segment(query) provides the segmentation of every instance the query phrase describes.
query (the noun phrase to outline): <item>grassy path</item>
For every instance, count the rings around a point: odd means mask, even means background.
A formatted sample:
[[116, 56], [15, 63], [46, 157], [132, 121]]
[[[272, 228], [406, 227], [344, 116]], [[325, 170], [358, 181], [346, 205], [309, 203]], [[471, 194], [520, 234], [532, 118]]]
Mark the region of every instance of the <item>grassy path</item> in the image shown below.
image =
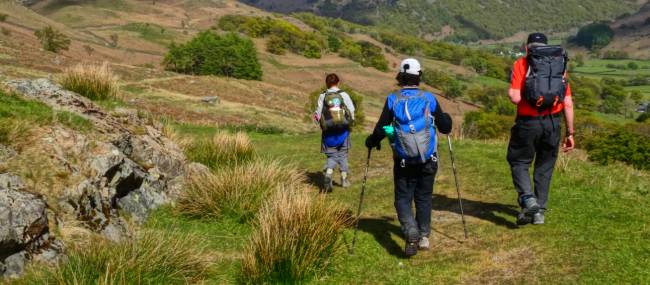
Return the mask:
[[[650, 262], [649, 191], [650, 175], [619, 165], [603, 167], [584, 161], [579, 153], [561, 157], [553, 184], [546, 226], [515, 226], [517, 208], [506, 161], [504, 144], [460, 141], [455, 146], [470, 235], [469, 240], [464, 240], [446, 147], [441, 145], [441, 164], [434, 192], [432, 249], [407, 260], [401, 254], [403, 243], [393, 206], [391, 152], [386, 147], [373, 155], [356, 253], [352, 256], [342, 252], [332, 263], [326, 274], [311, 282], [315, 284], [475, 284], [566, 283], [599, 284], [625, 283], [642, 284], [650, 282], [650, 271], [645, 268]], [[167, 209], [155, 214], [148, 226], [158, 228], [177, 228], [205, 235], [218, 256], [213, 279], [215, 284], [237, 282], [238, 258], [251, 227], [232, 221], [205, 221], [182, 218]], [[295, 164], [306, 172], [311, 182], [316, 186], [324, 159], [319, 152], [319, 135], [273, 135], [251, 134], [259, 153]], [[346, 190], [337, 187], [327, 197], [339, 201], [351, 209], [356, 209], [366, 154], [362, 146], [363, 136], [354, 134], [351, 160], [353, 188]], [[353, 232], [350, 228], [344, 234], [344, 251], [349, 245]], [[203, 134], [210, 134], [213, 130], [197, 130]]]

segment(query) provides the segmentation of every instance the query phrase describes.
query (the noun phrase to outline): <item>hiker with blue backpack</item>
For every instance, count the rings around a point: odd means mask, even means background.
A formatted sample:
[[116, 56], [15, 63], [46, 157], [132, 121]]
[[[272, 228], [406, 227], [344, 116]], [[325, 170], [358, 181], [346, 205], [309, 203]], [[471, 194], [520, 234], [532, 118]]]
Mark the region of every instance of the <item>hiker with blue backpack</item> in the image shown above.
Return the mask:
[[[381, 150], [381, 141], [388, 136], [394, 155], [394, 203], [402, 230], [406, 240], [405, 255], [410, 256], [416, 255], [418, 250], [428, 250], [431, 227], [432, 195], [435, 176], [438, 168], [436, 132], [439, 131], [444, 134], [450, 133], [452, 128], [452, 120], [449, 114], [444, 113], [440, 105], [432, 93], [424, 91], [419, 88], [422, 73], [420, 63], [415, 59], [410, 58], [402, 61], [400, 65], [400, 70], [396, 78], [401, 89], [388, 96], [382, 112], [372, 134], [368, 136], [365, 143], [369, 151], [374, 148]], [[413, 202], [416, 208], [414, 216], [412, 209]]]
[[350, 133], [354, 120], [355, 106], [350, 96], [338, 87], [340, 80], [338, 76], [332, 73], [326, 76], [326, 83], [327, 89], [319, 96], [313, 118], [317, 122], [319, 123], [322, 130], [321, 153], [325, 154], [327, 158], [324, 170], [323, 192], [328, 192], [332, 191], [333, 185], [333, 173], [338, 164], [341, 174], [341, 185], [344, 189], [350, 186], [349, 178], [348, 153], [351, 146], [350, 139]]

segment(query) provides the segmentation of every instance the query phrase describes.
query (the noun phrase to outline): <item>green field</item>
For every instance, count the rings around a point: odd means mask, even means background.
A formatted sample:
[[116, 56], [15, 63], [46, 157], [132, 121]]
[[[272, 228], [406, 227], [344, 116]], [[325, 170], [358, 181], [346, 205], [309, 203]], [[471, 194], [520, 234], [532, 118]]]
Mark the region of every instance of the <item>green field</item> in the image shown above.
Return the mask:
[[[585, 60], [584, 66], [574, 68], [571, 72], [572, 74], [577, 75], [584, 76], [595, 79], [610, 78], [621, 80], [628, 80], [638, 76], [646, 77], [650, 77], [650, 60], [617, 60], [595, 59]], [[626, 87], [626, 90], [631, 91], [637, 90], [643, 93], [646, 100], [650, 100], [650, 85], [645, 85], [641, 86], [630, 86]], [[626, 66], [631, 62], [635, 62], [639, 68], [635, 70], [627, 68], [625, 69], [608, 67], [608, 65]]]
[[[308, 282], [311, 284], [512, 284], [535, 283], [572, 284], [644, 284], [650, 282], [650, 272], [646, 267], [650, 259], [650, 229], [648, 225], [650, 176], [622, 165], [601, 166], [583, 160], [580, 153], [561, 157], [553, 184], [546, 225], [519, 227], [514, 223], [517, 208], [505, 156], [505, 142], [482, 142], [465, 140], [454, 142], [470, 238], [464, 241], [446, 148], [441, 144], [441, 163], [434, 194], [432, 249], [408, 260], [402, 256], [403, 242], [393, 206], [390, 150], [384, 149], [373, 154], [358, 242], [355, 256], [346, 254], [354, 231], [350, 229], [343, 234], [341, 251], [322, 275]], [[178, 229], [203, 235], [210, 240], [209, 246], [218, 258], [208, 284], [236, 283], [238, 279], [240, 257], [250, 230], [250, 225], [224, 220], [213, 221], [187, 218], [169, 209], [164, 209], [153, 215], [147, 227], [159, 229]], [[318, 183], [324, 158], [319, 152], [319, 134], [293, 135], [282, 134], [268, 135], [252, 133], [252, 138], [259, 153], [294, 164], [303, 169], [313, 185]], [[326, 197], [341, 202], [352, 210], [356, 208], [366, 150], [362, 146], [364, 135], [354, 134], [351, 160], [353, 188], [346, 190], [337, 188]], [[211, 135], [216, 129], [183, 127], [179, 129], [183, 135]]]

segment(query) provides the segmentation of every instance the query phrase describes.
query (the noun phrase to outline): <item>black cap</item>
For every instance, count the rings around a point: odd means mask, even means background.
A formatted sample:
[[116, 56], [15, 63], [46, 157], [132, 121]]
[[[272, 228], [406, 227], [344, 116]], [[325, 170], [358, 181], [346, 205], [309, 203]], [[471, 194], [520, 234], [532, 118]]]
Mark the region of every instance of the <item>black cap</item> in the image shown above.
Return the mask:
[[541, 33], [533, 33], [529, 35], [527, 40], [527, 44], [536, 43], [548, 44], [548, 40], [546, 36], [547, 35], [545, 35]]

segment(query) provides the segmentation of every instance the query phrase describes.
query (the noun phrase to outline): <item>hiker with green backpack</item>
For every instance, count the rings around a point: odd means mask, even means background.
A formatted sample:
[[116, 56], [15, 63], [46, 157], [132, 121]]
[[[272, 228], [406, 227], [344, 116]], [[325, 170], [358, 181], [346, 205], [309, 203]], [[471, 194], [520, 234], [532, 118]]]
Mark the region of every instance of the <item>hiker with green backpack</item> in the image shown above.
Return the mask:
[[[422, 74], [420, 63], [415, 59], [409, 58], [401, 62], [399, 72], [396, 78], [401, 89], [388, 96], [382, 112], [372, 134], [368, 136], [365, 143], [370, 152], [373, 148], [380, 150], [382, 141], [387, 135], [393, 151], [394, 163], [393, 173], [394, 181], [394, 204], [402, 230], [406, 240], [404, 252], [406, 256], [414, 256], [418, 250], [429, 250], [429, 237], [431, 229], [432, 195], [435, 177], [438, 167], [436, 134], [437, 130], [444, 134], [450, 133], [452, 128], [452, 120], [450, 115], [443, 112], [441, 107], [434, 95], [419, 88], [420, 81]], [[414, 215], [412, 209], [414, 203], [416, 210]]]
[[339, 166], [341, 174], [341, 186], [345, 188], [350, 187], [349, 177], [348, 154], [351, 144], [349, 139], [351, 128], [354, 122], [354, 117], [355, 107], [352, 100], [349, 95], [338, 87], [340, 80], [338, 76], [332, 73], [326, 76], [326, 82], [327, 90], [319, 96], [314, 114], [313, 119], [320, 124], [322, 132], [321, 149], [321, 153], [325, 154], [327, 158], [324, 170], [324, 179], [322, 188], [324, 192], [331, 192], [333, 187], [333, 174], [336, 167]]
[[[522, 225], [531, 223], [537, 225], [544, 224], [550, 185], [554, 167], [557, 159], [561, 136], [561, 113], [565, 114], [566, 134], [563, 146], [565, 152], [571, 151], [574, 147], [574, 119], [573, 104], [570, 87], [567, 81], [567, 73], [568, 57], [565, 51], [559, 46], [548, 45], [547, 38], [544, 34], [538, 33], [529, 34], [526, 47], [527, 55], [516, 61], [513, 68], [509, 96], [512, 103], [517, 105], [517, 113], [515, 124], [511, 130], [511, 136], [508, 147], [507, 159], [510, 164], [513, 182], [518, 195], [518, 201], [522, 209], [517, 218], [517, 224]], [[533, 180], [534, 188], [531, 184], [529, 169], [534, 162]]]

